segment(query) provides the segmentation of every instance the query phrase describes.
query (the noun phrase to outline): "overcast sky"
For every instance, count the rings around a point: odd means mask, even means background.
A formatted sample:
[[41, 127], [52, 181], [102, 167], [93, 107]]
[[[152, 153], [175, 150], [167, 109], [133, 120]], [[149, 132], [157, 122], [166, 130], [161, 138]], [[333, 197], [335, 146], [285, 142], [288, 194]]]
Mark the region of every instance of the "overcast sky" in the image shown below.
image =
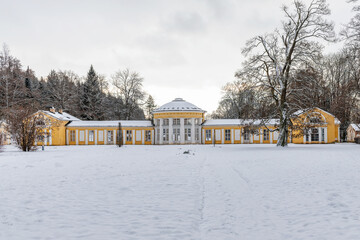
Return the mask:
[[[289, 3], [293, 1], [275, 0], [155, 0], [86, 0], [37, 1], [29, 0], [0, 0], [1, 11], [0, 16], [0, 42], [8, 45], [12, 54], [21, 60], [23, 66], [30, 66], [36, 73], [37, 77], [46, 76], [52, 70], [72, 70], [81, 76], [85, 75], [92, 63], [97, 72], [104, 75], [109, 79], [117, 70], [127, 68], [139, 72], [144, 79], [144, 89], [155, 98], [156, 104], [161, 105], [179, 96], [209, 112], [216, 109], [221, 96], [221, 87], [227, 82], [234, 80], [234, 73], [242, 64], [241, 50], [247, 40], [253, 36], [269, 32], [278, 27], [283, 16], [281, 9], [283, 3]], [[351, 6], [344, 0], [327, 0], [333, 13], [329, 18], [335, 23], [337, 31], [351, 18]], [[325, 46], [328, 52], [335, 51], [341, 44]]]

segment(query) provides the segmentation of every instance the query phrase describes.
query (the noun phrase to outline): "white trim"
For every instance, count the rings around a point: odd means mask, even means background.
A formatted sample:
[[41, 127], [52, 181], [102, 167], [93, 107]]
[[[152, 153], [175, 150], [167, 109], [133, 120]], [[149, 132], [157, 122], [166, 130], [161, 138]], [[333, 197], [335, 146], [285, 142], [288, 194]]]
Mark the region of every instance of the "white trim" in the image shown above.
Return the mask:
[[85, 144], [88, 145], [88, 130], [85, 130]]
[[80, 144], [79, 143], [79, 139], [78, 132], [79, 132], [76, 128], [76, 135], [75, 133], [76, 141], [76, 145]]
[[107, 130], [104, 130], [103, 137], [104, 137], [103, 141], [104, 139], [104, 145], [107, 145]]
[[327, 127], [323, 128], [326, 129], [323, 131], [325, 131], [324, 136], [325, 140], [324, 138], [326, 144], [328, 141], [327, 131]]
[[263, 129], [259, 129], [259, 134], [260, 142], [262, 145], [264, 136], [263, 133]]
[[98, 131], [96, 130], [94, 130], [94, 133], [95, 137], [94, 135], [95, 140], [94, 144], [97, 145], [97, 135]]
[[223, 129], [221, 129], [221, 143], [224, 144], [225, 138], [225, 130]]

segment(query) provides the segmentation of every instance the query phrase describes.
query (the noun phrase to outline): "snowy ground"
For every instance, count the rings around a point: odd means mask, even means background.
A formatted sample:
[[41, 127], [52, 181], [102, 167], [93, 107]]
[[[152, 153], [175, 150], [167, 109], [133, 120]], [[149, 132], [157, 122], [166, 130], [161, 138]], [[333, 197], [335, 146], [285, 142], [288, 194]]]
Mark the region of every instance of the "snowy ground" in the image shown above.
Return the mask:
[[[243, 145], [195, 146], [126, 146], [120, 149], [114, 146], [83, 146], [49, 147], [43, 152], [22, 153], [8, 146], [0, 155], [0, 239], [10, 240], [15, 239], [85, 239], [97, 240], [118, 239], [123, 240], [142, 239], [247, 240], [342, 239], [360, 239], [360, 146], [353, 144], [326, 145], [292, 145], [286, 149], [279, 149], [272, 145]], [[186, 150], [190, 150], [190, 154], [182, 154]]]

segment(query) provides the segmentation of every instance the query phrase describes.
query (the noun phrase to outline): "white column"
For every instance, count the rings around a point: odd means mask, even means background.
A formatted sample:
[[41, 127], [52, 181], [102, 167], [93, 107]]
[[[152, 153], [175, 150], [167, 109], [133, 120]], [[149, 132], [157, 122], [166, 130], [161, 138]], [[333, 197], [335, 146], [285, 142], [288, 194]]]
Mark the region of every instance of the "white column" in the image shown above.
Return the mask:
[[151, 130], [151, 143], [154, 144], [155, 140], [154, 142], [155, 138], [155, 134], [154, 136], [155, 130], [153, 130], [155, 129]]
[[306, 141], [306, 137], [307, 133], [306, 135], [307, 132], [304, 131], [303, 138], [303, 142], [305, 145]]
[[234, 137], [235, 133], [234, 129], [231, 129], [231, 143], [234, 144]]
[[95, 145], [97, 145], [97, 135], [98, 131], [96, 130], [94, 130], [94, 133], [95, 137], [94, 135], [95, 139]]
[[159, 130], [160, 129], [159, 143], [162, 144], [163, 144], [163, 120], [161, 117], [160, 122]]
[[[88, 130], [86, 130], [85, 133], [85, 144], [88, 145]], [[76, 133], [76, 135], [77, 135], [77, 134]]]
[[143, 130], [141, 131], [142, 135], [142, 145], [146, 144], [145, 143], [145, 130]]
[[173, 118], [169, 118], [169, 144], [172, 144], [173, 142]]
[[324, 132], [325, 142], [326, 144], [328, 141], [327, 131], [327, 127], [325, 127], [324, 130], [325, 134]]
[[76, 145], [80, 144], [79, 143], [79, 140], [78, 131], [76, 128], [76, 134], [75, 135], [76, 141]]
[[103, 138], [104, 141], [104, 145], [108, 144], [107, 143], [107, 130], [104, 130], [104, 135], [103, 133], [104, 139]]
[[180, 143], [183, 144], [185, 143], [185, 137], [184, 128], [185, 130], [184, 123], [184, 118], [180, 118]]
[[240, 141], [241, 144], [244, 143], [244, 137], [243, 132], [243, 128], [240, 129], [241, 139], [241, 143]]
[[321, 127], [318, 127], [319, 139], [320, 144], [321, 142], [322, 132], [321, 131]]
[[250, 137], [250, 143], [253, 143], [253, 134], [251, 133], [249, 133]]
[[47, 143], [47, 137], [45, 136], [43, 136], [43, 143], [46, 147]]
[[338, 139], [337, 137], [339, 143], [340, 141], [340, 127], [338, 127]]
[[274, 143], [273, 142], [273, 132], [269, 131], [270, 144]]
[[311, 144], [311, 134], [312, 130], [311, 128], [308, 134], [309, 134], [309, 141]]
[[221, 130], [221, 143], [224, 144], [225, 135], [224, 132], [226, 130], [222, 129]]
[[66, 145], [69, 145], [69, 131], [67, 128], [66, 133]]
[[126, 134], [126, 130], [123, 130], [123, 136], [122, 134], [123, 138], [123, 145], [127, 144], [126, 143], [126, 136], [127, 138]]
[[193, 143], [194, 145], [195, 141], [195, 118], [191, 118], [191, 143]]
[[116, 130], [113, 130], [113, 144], [116, 145], [116, 136], [117, 138], [116, 134]]
[[132, 134], [132, 144], [135, 145], [136, 144], [135, 140], [136, 142], [136, 130], [131, 130]]
[[263, 129], [259, 129], [259, 134], [260, 142], [262, 145], [263, 141]]
[[205, 129], [201, 129], [201, 136], [202, 134], [201, 138], [202, 136], [201, 141], [204, 145], [205, 144], [205, 140], [206, 136], [205, 133]]
[[50, 128], [49, 132], [50, 136], [49, 137], [49, 145], [52, 145], [52, 131]]

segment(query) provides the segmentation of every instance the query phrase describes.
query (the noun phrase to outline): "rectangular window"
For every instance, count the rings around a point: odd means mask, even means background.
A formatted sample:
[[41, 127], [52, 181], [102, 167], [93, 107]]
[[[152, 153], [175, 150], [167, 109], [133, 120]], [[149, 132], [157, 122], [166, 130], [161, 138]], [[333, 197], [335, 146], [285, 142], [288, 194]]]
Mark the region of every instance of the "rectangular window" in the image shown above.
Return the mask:
[[195, 140], [198, 141], [200, 140], [200, 130], [201, 129], [197, 128], [195, 130]]
[[319, 133], [317, 128], [313, 128], [311, 131], [311, 141], [319, 141]]
[[307, 129], [305, 131], [304, 129], [304, 133], [306, 138], [306, 142], [310, 141], [309, 140], [309, 132]]
[[179, 142], [180, 140], [180, 129], [178, 128], [174, 129], [173, 130], [173, 141], [175, 142]]
[[70, 140], [71, 142], [75, 142], [76, 141], [75, 136], [75, 130], [71, 130], [70, 133]]
[[189, 118], [185, 118], [184, 121], [184, 125], [191, 125], [191, 119]]
[[90, 130], [89, 133], [89, 141], [92, 142], [94, 141], [94, 130]]
[[113, 142], [113, 131], [107, 131], [107, 142], [109, 143]]
[[250, 139], [250, 133], [248, 129], [245, 129], [244, 132], [244, 139], [245, 141], [249, 141]]
[[150, 142], [151, 140], [151, 131], [150, 130], [146, 130], [145, 133], [145, 141]]
[[185, 128], [185, 141], [191, 141], [191, 129], [189, 128]]
[[178, 126], [180, 125], [180, 119], [173, 119], [173, 125]]
[[225, 141], [230, 141], [231, 139], [231, 130], [229, 129], [225, 129]]
[[126, 130], [126, 141], [132, 141], [132, 130]]
[[323, 128], [321, 128], [321, 141], [325, 141], [325, 129]]
[[103, 133], [105, 133], [101, 130], [99, 131], [98, 132], [98, 141], [103, 141]]
[[163, 119], [163, 126], [168, 126], [169, 124], [169, 119]]
[[123, 131], [121, 130], [122, 131], [117, 130], [116, 135], [116, 142], [118, 145], [120, 141], [123, 142]]
[[157, 119], [156, 121], [156, 125], [159, 126], [160, 126], [160, 119]]
[[206, 134], [205, 139], [207, 141], [211, 141], [211, 129], [207, 129], [205, 132], [205, 136]]
[[169, 129], [163, 129], [163, 141], [169, 141]]
[[85, 133], [82, 129], [82, 131], [79, 131], [79, 136], [80, 134], [79, 139], [81, 141], [85, 141]]
[[263, 132], [263, 139], [264, 141], [268, 141], [269, 139], [269, 130], [268, 129], [264, 129]]

